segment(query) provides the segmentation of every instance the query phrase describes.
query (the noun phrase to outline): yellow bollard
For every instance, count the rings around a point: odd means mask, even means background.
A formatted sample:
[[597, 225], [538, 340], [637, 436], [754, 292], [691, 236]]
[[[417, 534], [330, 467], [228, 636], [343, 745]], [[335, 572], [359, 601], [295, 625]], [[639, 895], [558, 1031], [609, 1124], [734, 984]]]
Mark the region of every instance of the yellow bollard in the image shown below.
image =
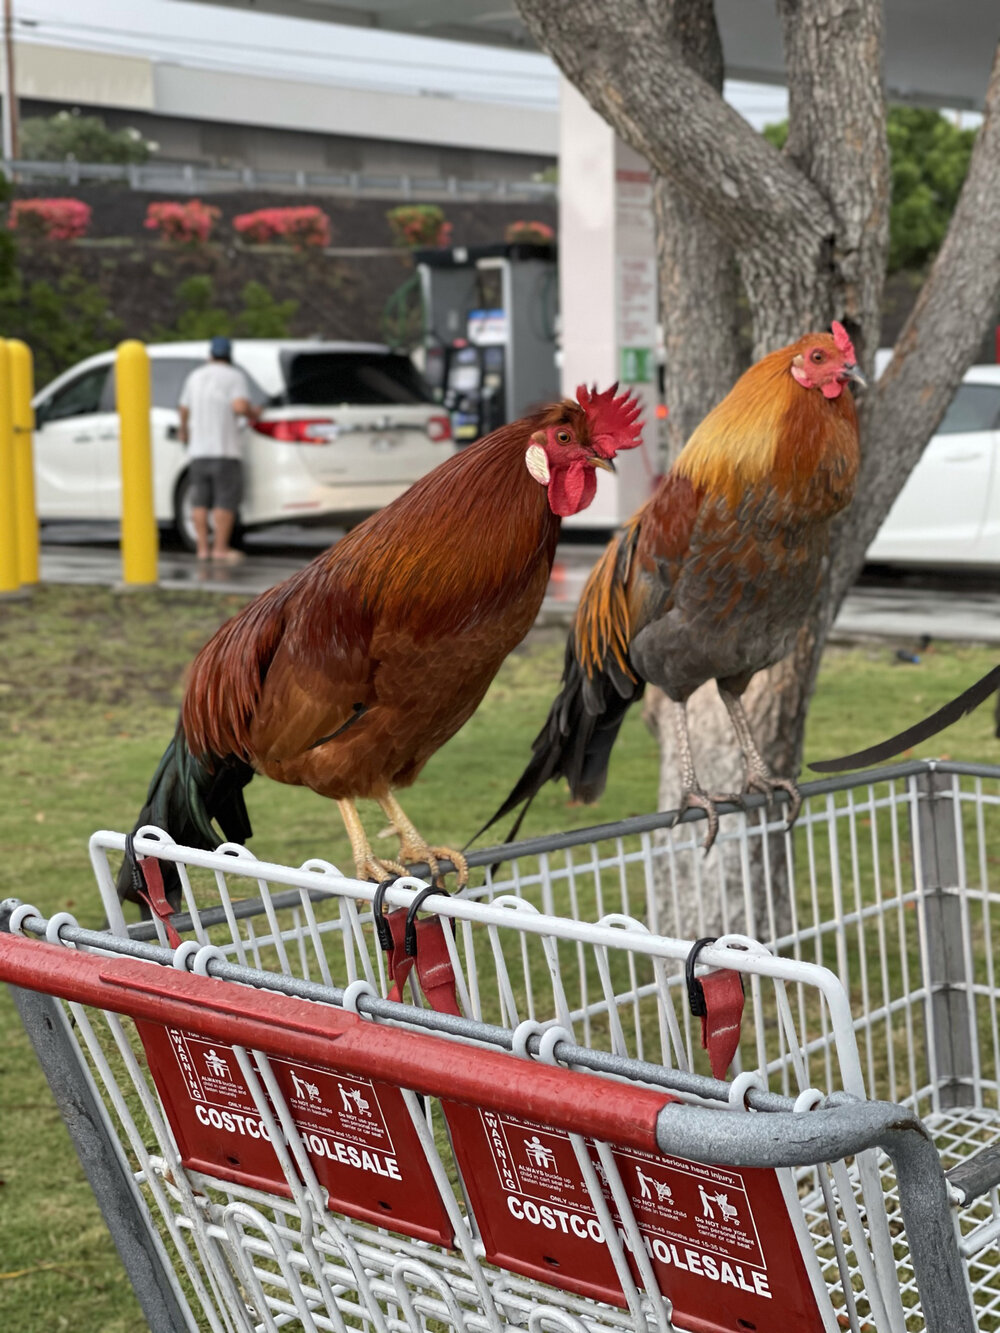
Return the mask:
[[155, 584], [157, 580], [158, 535], [153, 501], [151, 425], [151, 381], [149, 359], [145, 346], [137, 340], [127, 340], [118, 345], [116, 363], [116, 390], [120, 429], [121, 484], [121, 546], [124, 584]]
[[32, 408], [33, 386], [33, 362], [31, 350], [21, 340], [8, 340], [10, 371], [13, 431], [14, 482], [17, 538], [18, 573], [21, 585], [33, 585], [39, 582], [39, 532], [35, 496], [33, 448], [34, 413]]
[[16, 511], [10, 356], [8, 340], [0, 339], [0, 595], [16, 592], [19, 588], [18, 553]]

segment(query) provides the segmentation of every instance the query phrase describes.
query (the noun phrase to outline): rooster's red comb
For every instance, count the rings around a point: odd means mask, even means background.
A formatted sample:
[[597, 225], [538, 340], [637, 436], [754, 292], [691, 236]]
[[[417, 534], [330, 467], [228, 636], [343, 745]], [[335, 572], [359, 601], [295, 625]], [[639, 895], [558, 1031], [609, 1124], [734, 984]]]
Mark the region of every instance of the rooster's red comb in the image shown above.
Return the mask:
[[628, 391], [617, 397], [618, 382], [600, 394], [596, 389], [590, 390], [584, 384], [577, 388], [577, 400], [585, 414], [591, 446], [599, 456], [610, 459], [618, 452], [639, 446], [642, 436], [641, 405]]
[[838, 350], [842, 353], [849, 364], [856, 364], [856, 357], [852, 341], [844, 326], [837, 321], [833, 321], [831, 327], [833, 337]]

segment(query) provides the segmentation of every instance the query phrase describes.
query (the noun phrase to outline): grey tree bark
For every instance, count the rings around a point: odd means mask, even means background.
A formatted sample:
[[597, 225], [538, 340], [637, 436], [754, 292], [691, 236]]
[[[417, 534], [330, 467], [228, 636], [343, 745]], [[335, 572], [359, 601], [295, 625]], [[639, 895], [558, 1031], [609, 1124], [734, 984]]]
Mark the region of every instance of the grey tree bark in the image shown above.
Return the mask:
[[[656, 218], [661, 317], [665, 349], [665, 401], [671, 406], [667, 422], [668, 460], [671, 464], [702, 417], [727, 393], [745, 367], [738, 337], [740, 278], [734, 251], [699, 205], [669, 177], [654, 171], [654, 209]], [[655, 863], [660, 916], [656, 926], [664, 933], [683, 937], [721, 931], [720, 912], [706, 911], [706, 886], [740, 882], [740, 849], [726, 842], [716, 844], [705, 862], [696, 867], [684, 853]], [[662, 39], [676, 44], [687, 64], [721, 96], [725, 68], [712, 0], [701, 1], [665, 12]], [[690, 710], [699, 749], [713, 755], [712, 773], [722, 790], [738, 789], [742, 776], [739, 752], [731, 743], [731, 724], [713, 685], [691, 700]], [[681, 788], [674, 730], [666, 698], [650, 687], [644, 703], [644, 720], [659, 743], [662, 755], [658, 796], [659, 809], [673, 809], [680, 802]], [[682, 843], [693, 835], [690, 827], [659, 834], [660, 843]], [[743, 909], [738, 903], [726, 919], [730, 929], [748, 929]], [[762, 882], [757, 855], [749, 869], [756, 883]], [[763, 904], [757, 901], [751, 914], [759, 918]]]
[[[615, 0], [613, 28], [605, 0], [518, 0], [519, 11], [538, 42], [616, 131], [651, 163], [657, 182], [661, 294], [664, 308], [672, 447], [728, 388], [736, 366], [720, 344], [731, 338], [733, 314], [724, 280], [726, 242], [737, 261], [752, 320], [755, 358], [837, 317], [849, 328], [868, 373], [877, 343], [888, 236], [889, 168], [882, 83], [883, 12], [881, 0], [776, 0], [783, 30], [790, 103], [790, 138], [780, 154], [723, 101], [712, 0]], [[949, 231], [884, 377], [861, 398], [862, 463], [857, 498], [835, 530], [826, 585], [791, 657], [754, 681], [744, 702], [764, 754], [775, 772], [793, 774], [801, 765], [805, 717], [829, 626], [863, 562], [866, 549], [941, 418], [1000, 298], [1000, 59], [998, 52], [967, 179]], [[711, 785], [732, 783], [733, 737], [709, 686], [689, 706], [698, 758]], [[657, 726], [663, 746], [661, 809], [676, 790], [670, 728]], [[646, 712], [655, 727], [661, 711], [653, 698]], [[706, 356], [719, 362], [706, 370]]]
[[[653, 171], [661, 314], [666, 354], [665, 374], [666, 402], [672, 406], [667, 422], [668, 458], [672, 462], [701, 418], [730, 388], [743, 370], [737, 340], [737, 305], [740, 287], [735, 252], [697, 202], [682, 190], [669, 175]], [[689, 66], [721, 95], [725, 65], [712, 0], [698, 1], [663, 13], [662, 41], [676, 44]]]

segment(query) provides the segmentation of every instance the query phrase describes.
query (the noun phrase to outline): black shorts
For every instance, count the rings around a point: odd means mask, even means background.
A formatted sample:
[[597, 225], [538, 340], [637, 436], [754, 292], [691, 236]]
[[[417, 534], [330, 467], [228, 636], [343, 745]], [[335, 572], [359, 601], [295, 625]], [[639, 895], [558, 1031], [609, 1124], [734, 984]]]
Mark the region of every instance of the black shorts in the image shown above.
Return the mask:
[[191, 460], [189, 467], [191, 483], [191, 502], [194, 507], [225, 510], [236, 513], [242, 497], [242, 464], [239, 459], [217, 458], [196, 458]]

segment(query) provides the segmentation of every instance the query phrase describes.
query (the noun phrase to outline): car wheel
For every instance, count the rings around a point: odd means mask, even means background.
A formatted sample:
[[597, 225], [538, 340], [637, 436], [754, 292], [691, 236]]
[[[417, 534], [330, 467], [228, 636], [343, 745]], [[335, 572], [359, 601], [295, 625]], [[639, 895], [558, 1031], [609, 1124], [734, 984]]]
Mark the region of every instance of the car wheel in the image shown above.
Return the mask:
[[180, 478], [175, 489], [174, 502], [174, 532], [183, 549], [192, 552], [196, 551], [197, 545], [192, 516], [190, 475], [186, 470]]
[[[173, 529], [177, 539], [184, 550], [194, 553], [197, 549], [197, 542], [192, 515], [190, 473], [184, 472], [180, 478], [175, 489], [174, 504], [174, 518]], [[243, 545], [244, 530], [238, 514], [230, 540], [231, 546], [239, 548]]]

